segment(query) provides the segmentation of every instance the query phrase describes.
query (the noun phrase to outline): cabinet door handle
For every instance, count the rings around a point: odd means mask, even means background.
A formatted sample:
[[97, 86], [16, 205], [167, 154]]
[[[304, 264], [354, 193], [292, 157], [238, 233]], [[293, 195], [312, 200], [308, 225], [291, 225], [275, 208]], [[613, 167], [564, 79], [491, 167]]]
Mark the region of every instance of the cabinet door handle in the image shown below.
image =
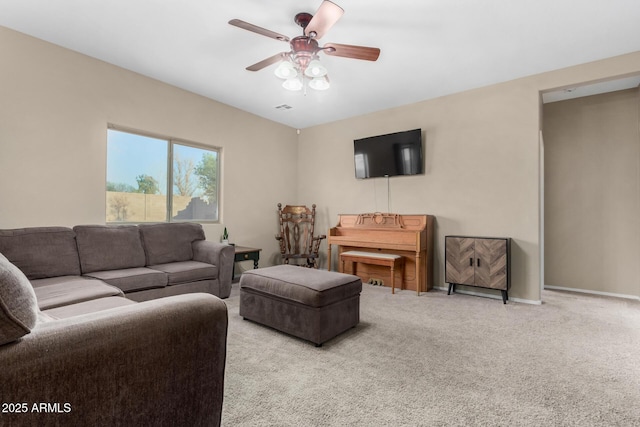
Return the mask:
[[470, 266], [473, 267], [473, 258], [470, 258]]
[[477, 267], [480, 267], [480, 258], [477, 258]]

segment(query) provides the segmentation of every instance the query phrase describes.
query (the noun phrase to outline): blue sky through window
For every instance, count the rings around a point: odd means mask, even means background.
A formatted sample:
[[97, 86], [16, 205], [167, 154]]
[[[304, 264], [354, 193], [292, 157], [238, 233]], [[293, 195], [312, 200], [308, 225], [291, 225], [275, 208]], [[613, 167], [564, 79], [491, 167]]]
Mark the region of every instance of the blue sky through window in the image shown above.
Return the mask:
[[166, 177], [168, 141], [109, 129], [108, 133], [107, 156], [107, 182], [128, 184], [134, 188], [138, 188], [136, 177], [143, 174], [152, 176], [158, 183], [161, 194], [166, 194], [167, 175]]

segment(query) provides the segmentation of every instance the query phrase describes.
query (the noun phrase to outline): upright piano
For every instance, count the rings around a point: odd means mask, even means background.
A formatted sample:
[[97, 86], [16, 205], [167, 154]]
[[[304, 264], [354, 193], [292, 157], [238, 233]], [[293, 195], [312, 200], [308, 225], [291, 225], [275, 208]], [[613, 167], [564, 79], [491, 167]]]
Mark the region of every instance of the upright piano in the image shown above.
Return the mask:
[[[396, 272], [395, 282], [397, 288], [413, 290], [417, 292], [425, 292], [433, 288], [433, 231], [434, 217], [430, 215], [407, 215], [388, 213], [367, 213], [363, 214], [340, 214], [338, 224], [329, 230], [327, 238], [328, 246], [328, 269], [331, 270], [331, 245], [338, 245], [338, 260], [342, 252], [355, 250], [359, 251], [401, 255], [404, 259], [404, 269]], [[385, 285], [391, 282], [389, 269], [376, 265], [365, 265], [357, 265], [357, 274], [365, 283], [371, 279], [384, 281]], [[345, 265], [345, 273], [352, 273], [350, 265]], [[342, 262], [338, 262], [338, 271], [343, 272]]]

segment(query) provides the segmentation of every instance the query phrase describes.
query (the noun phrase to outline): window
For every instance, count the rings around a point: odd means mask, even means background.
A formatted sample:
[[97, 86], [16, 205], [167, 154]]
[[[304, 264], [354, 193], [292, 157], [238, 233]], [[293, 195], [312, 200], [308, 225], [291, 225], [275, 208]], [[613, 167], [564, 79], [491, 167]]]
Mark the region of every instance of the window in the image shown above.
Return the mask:
[[106, 223], [126, 222], [133, 223], [156, 222], [197, 221], [217, 222], [219, 217], [219, 150], [200, 146], [170, 139], [148, 136], [110, 128], [107, 134]]

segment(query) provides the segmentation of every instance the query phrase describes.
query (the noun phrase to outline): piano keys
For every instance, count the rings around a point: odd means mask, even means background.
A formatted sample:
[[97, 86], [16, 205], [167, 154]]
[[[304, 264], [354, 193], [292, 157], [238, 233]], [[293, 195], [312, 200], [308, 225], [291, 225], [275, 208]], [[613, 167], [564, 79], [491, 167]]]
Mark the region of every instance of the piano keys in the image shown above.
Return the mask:
[[[395, 283], [397, 288], [415, 290], [417, 294], [431, 290], [433, 286], [433, 233], [434, 217], [430, 215], [408, 215], [388, 213], [367, 213], [363, 214], [340, 214], [338, 224], [329, 230], [327, 237], [328, 247], [328, 269], [331, 270], [331, 245], [338, 245], [338, 255], [343, 252], [353, 250], [377, 253], [397, 254], [404, 257], [404, 268], [400, 271], [396, 271]], [[391, 284], [390, 269], [378, 265], [358, 264], [357, 273], [365, 283], [370, 279], [383, 280], [385, 286]], [[344, 273], [352, 273], [350, 265], [346, 265]], [[338, 270], [342, 272], [342, 263], [338, 262]]]

